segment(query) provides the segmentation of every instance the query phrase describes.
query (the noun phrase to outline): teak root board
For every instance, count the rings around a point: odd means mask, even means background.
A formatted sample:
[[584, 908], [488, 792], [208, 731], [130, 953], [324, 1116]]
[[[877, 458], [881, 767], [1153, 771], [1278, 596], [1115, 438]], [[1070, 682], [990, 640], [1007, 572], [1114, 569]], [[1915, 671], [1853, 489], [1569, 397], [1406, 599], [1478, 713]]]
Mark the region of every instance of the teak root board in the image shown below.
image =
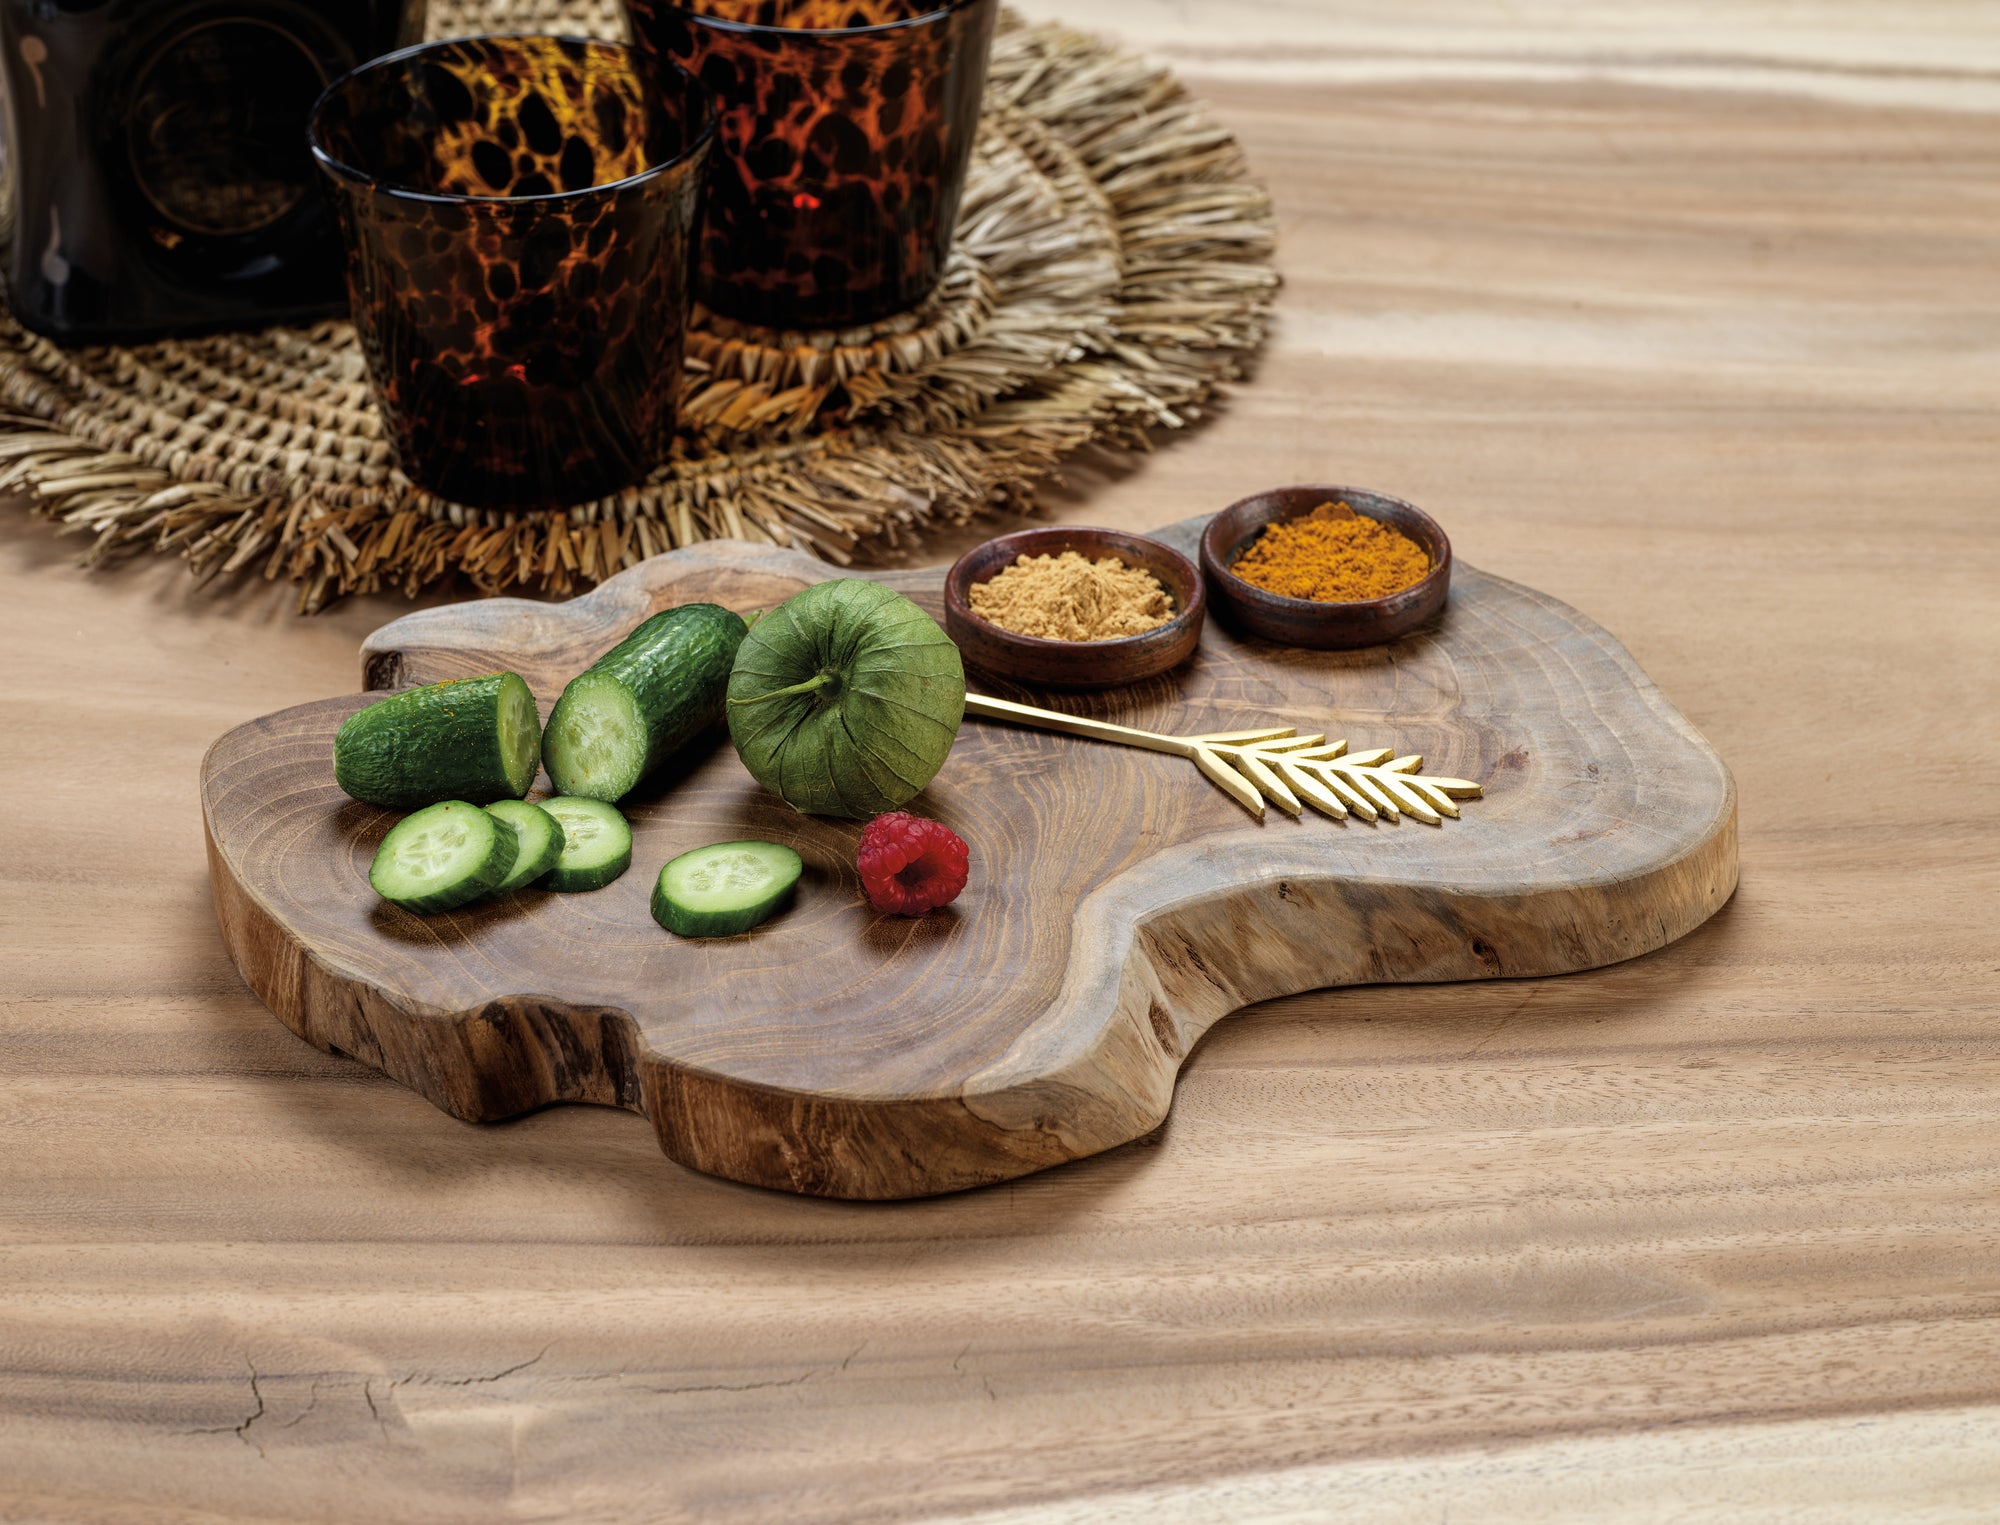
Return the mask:
[[[216, 907], [227, 948], [249, 985], [289, 1027], [321, 1048], [363, 1059], [461, 1119], [493, 1121], [561, 1100], [619, 1105], [650, 1117], [667, 1156], [701, 1171], [794, 1192], [861, 1199], [921, 1196], [1006, 1179], [1134, 1140], [1166, 1118], [1179, 1066], [1212, 1023], [1249, 1003], [1316, 987], [1552, 975], [1630, 959], [1681, 937], [1725, 904], [1736, 883], [1735, 793], [1729, 770], [1607, 633], [1562, 603], [1460, 564], [1441, 620], [1388, 648], [1309, 653], [1238, 639], [1212, 621], [1195, 658], [1175, 673], [1111, 695], [1058, 697], [974, 679], [974, 689], [1166, 731], [1224, 731], [1278, 722], [1425, 756], [1425, 771], [1484, 781], [1486, 793], [1441, 827], [1249, 815], [1181, 759], [968, 720], [943, 771], [913, 808], [948, 822], [972, 845], [973, 879], [956, 905], [916, 921], [874, 915], [852, 865], [860, 824], [802, 817], [753, 783], [724, 739], [624, 803], [636, 836], [632, 870], [605, 891], [566, 897], [534, 891], [426, 919], [380, 903], [367, 886], [369, 859], [396, 815], [348, 800], [332, 782], [333, 734], [371, 694], [308, 703], [230, 731], [205, 758], [202, 789]], [[396, 619], [364, 643], [364, 681], [375, 690], [512, 668], [548, 708], [569, 678], [651, 611], [686, 601], [764, 608], [836, 570], [797, 553], [722, 542], [654, 558], [566, 605], [490, 599]], [[794, 909], [750, 935], [701, 943], [675, 939], [650, 919], [648, 894], [666, 859], [709, 841], [757, 837], [793, 844], [808, 864]], [[882, 575], [938, 616], [941, 571]], [[1200, 520], [1162, 534], [1191, 551]]]

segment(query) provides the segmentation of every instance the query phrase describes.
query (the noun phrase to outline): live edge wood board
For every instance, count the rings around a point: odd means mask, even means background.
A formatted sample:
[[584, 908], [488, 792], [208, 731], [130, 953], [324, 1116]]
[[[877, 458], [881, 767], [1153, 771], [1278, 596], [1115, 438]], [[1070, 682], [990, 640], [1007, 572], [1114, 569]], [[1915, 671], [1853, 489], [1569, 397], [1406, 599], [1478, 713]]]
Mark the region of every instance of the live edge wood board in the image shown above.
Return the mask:
[[[647, 1115], [673, 1161], [727, 1178], [800, 1193], [855, 1198], [923, 1196], [1010, 1178], [1134, 1140], [1165, 1119], [1180, 1065], [1209, 1026], [1249, 1003], [1322, 986], [1549, 976], [1646, 954], [1685, 934], [1723, 906], [1736, 885], [1735, 790], [1728, 769], [1609, 634], [1562, 603], [1459, 564], [1441, 621], [1388, 647], [1345, 653], [1298, 652], [1236, 637], [1212, 620], [1191, 663], [1123, 692], [1067, 697], [974, 680], [974, 689], [1159, 730], [1221, 732], [1277, 722], [1426, 757], [1425, 771], [1484, 781], [1486, 793], [1443, 827], [1249, 815], [1180, 759], [968, 720], [942, 773], [912, 807], [949, 823], [972, 845], [973, 878], [958, 903], [917, 921], [873, 914], [852, 865], [859, 824], [802, 817], [752, 782], [724, 738], [624, 803], [636, 836], [633, 869], [605, 891], [571, 897], [532, 892], [426, 919], [377, 902], [365, 875], [394, 814], [349, 801], [331, 780], [334, 731], [370, 694], [307, 703], [230, 731], [204, 760], [202, 790], [215, 904], [227, 949], [248, 983], [285, 1023], [316, 1046], [368, 1062], [463, 1120], [495, 1120], [564, 1100], [621, 1106]], [[419, 612], [387, 624], [363, 645], [364, 682], [374, 690], [512, 668], [548, 707], [570, 677], [655, 609], [703, 599], [749, 612], [837, 572], [797, 553], [720, 542], [657, 557], [565, 605], [499, 599]], [[647, 901], [660, 865], [684, 849], [738, 837], [791, 843], [808, 864], [794, 909], [748, 936], [689, 943], [655, 925]], [[941, 570], [880, 575], [939, 616]], [[1192, 554], [1199, 519], [1161, 533]]]

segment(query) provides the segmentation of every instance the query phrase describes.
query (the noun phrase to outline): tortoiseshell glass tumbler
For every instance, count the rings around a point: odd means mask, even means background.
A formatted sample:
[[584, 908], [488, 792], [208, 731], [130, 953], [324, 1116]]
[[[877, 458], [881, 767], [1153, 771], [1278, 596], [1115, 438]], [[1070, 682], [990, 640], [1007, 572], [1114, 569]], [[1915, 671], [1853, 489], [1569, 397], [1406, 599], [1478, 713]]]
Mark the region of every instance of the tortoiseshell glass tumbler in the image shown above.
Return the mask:
[[634, 35], [669, 92], [664, 64], [678, 61], [716, 96], [719, 142], [705, 205], [696, 293], [710, 309], [739, 320], [774, 327], [836, 327], [862, 323], [914, 306], [932, 291], [942, 273], [976, 135], [997, 0], [820, 0], [624, 0]]
[[476, 507], [551, 507], [599, 498], [644, 478], [665, 454], [675, 421], [689, 293], [689, 259], [714, 116], [706, 94], [684, 72], [650, 69], [643, 87], [631, 51], [616, 45], [562, 37], [462, 38], [388, 54], [333, 83], [315, 107], [310, 134], [347, 242], [351, 310], [381, 409], [405, 474], [429, 492]]

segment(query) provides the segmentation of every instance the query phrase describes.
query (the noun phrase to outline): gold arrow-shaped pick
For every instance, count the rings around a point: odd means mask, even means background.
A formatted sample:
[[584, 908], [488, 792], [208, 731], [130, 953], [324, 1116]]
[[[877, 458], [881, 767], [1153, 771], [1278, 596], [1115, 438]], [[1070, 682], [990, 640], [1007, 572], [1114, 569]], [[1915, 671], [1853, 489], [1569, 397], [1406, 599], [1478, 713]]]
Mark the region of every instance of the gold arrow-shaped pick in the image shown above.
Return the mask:
[[967, 696], [967, 714], [1191, 759], [1207, 778], [1260, 819], [1268, 800], [1296, 817], [1308, 806], [1335, 818], [1353, 814], [1366, 821], [1407, 816], [1433, 826], [1461, 815], [1455, 800], [1481, 796], [1481, 784], [1467, 780], [1420, 776], [1421, 755], [1395, 756], [1390, 748], [1348, 754], [1345, 741], [1327, 741], [1323, 734], [1299, 735], [1294, 727], [1272, 727], [1236, 732], [1173, 736], [1055, 712], [980, 695]]

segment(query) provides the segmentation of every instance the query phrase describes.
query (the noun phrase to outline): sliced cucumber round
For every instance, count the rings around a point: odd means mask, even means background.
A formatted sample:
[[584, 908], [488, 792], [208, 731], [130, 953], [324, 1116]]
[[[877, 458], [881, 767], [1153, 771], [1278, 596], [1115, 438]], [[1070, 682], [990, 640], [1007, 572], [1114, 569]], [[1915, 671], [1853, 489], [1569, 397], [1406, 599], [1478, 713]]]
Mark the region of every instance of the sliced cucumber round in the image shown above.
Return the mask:
[[491, 892], [509, 874], [518, 853], [514, 830], [474, 804], [455, 800], [432, 805], [405, 818], [388, 832], [374, 857], [369, 874], [371, 886], [385, 900], [417, 913], [429, 913], [456, 908]]
[[701, 847], [672, 859], [661, 871], [651, 902], [652, 915], [664, 928], [686, 937], [720, 937], [746, 932], [775, 914], [789, 900], [802, 872], [802, 861], [794, 849], [765, 841], [747, 840]]
[[559, 796], [540, 802], [540, 807], [555, 818], [564, 838], [559, 858], [544, 882], [545, 889], [569, 894], [598, 889], [620, 877], [631, 864], [632, 836], [624, 817], [609, 804], [587, 797]]
[[505, 894], [528, 884], [554, 868], [560, 857], [565, 840], [562, 828], [555, 818], [538, 805], [516, 800], [502, 800], [487, 806], [487, 811], [513, 829], [517, 838], [517, 853], [513, 867], [491, 893], [495, 895]]

